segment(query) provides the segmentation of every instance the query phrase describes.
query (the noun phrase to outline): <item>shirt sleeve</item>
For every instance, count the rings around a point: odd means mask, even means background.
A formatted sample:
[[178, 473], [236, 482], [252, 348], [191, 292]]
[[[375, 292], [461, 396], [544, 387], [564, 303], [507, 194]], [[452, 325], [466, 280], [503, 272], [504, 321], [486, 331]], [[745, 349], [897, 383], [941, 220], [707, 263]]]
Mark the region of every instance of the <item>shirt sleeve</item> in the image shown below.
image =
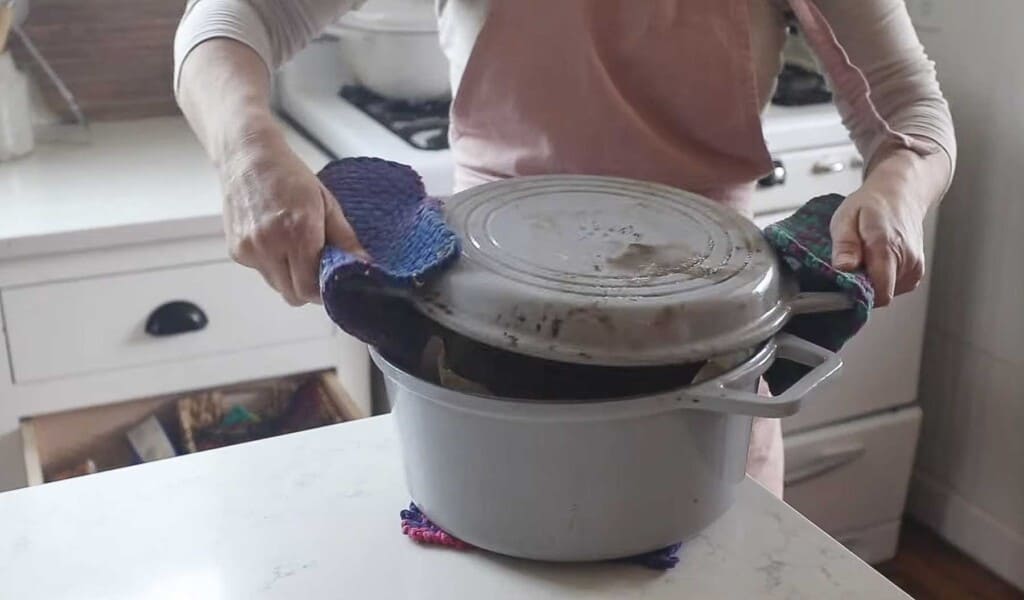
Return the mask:
[[174, 45], [174, 88], [177, 93], [181, 66], [190, 51], [203, 42], [215, 38], [229, 38], [247, 45], [259, 55], [270, 71], [279, 66], [307, 44], [327, 26], [348, 10], [359, 8], [366, 0], [189, 0], [175, 36]]
[[[879, 150], [889, 144], [898, 144], [901, 137], [908, 137], [915, 141], [906, 145], [922, 154], [943, 151], [950, 160], [950, 178], [956, 158], [956, 143], [951, 113], [938, 83], [934, 62], [929, 59], [915, 31], [903, 0], [816, 0], [815, 4], [825, 18], [852, 71], [845, 71], [846, 76], [830, 73], [836, 97], [836, 104], [855, 143], [870, 167], [880, 154]], [[858, 93], [857, 86], [866, 81], [866, 89]]]

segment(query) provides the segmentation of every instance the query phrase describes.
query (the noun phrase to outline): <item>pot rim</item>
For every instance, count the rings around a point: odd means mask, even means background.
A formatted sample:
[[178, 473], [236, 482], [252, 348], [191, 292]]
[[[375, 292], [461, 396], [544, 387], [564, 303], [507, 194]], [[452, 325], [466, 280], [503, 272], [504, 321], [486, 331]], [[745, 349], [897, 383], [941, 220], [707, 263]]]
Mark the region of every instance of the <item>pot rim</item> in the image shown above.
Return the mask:
[[[460, 411], [512, 420], [554, 419], [564, 421], [614, 420], [683, 410], [720, 411], [697, 395], [688, 393], [705, 389], [708, 382], [685, 385], [655, 394], [607, 398], [592, 400], [565, 400], [557, 399], [543, 400], [511, 398], [453, 390], [420, 378], [400, 368], [371, 347], [370, 354], [373, 361], [392, 382], [413, 393], [435, 403]], [[774, 361], [777, 351], [777, 345], [773, 338], [761, 343], [760, 348], [749, 357], [712, 382], [729, 377], [739, 372], [748, 372], [760, 377]], [[740, 413], [730, 413], [739, 416], [750, 416]]]
[[[842, 359], [833, 352], [788, 333], [780, 333], [769, 340], [752, 356], [723, 374], [704, 382], [683, 386], [664, 392], [640, 396], [591, 401], [528, 400], [494, 397], [451, 390], [420, 379], [396, 367], [371, 348], [371, 357], [387, 377], [410, 392], [447, 407], [486, 416], [509, 419], [533, 420], [539, 418], [562, 421], [605, 420], [616, 418], [629, 418], [684, 409], [692, 409], [739, 416], [784, 417], [797, 413], [806, 397], [835, 375], [842, 368]], [[768, 369], [778, 356], [811, 368], [800, 379], [776, 396], [764, 396], [737, 388], [757, 381]], [[423, 393], [415, 388], [426, 388]]]

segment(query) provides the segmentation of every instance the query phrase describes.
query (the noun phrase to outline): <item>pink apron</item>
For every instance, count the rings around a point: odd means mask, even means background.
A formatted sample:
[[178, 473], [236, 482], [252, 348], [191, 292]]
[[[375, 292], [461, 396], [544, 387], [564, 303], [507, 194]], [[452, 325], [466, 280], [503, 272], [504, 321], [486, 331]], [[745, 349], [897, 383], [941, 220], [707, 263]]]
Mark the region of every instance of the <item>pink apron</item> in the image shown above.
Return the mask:
[[[490, 0], [490, 10], [477, 38], [453, 103], [451, 137], [456, 166], [456, 189], [463, 189], [494, 179], [524, 175], [567, 173], [621, 176], [671, 185], [710, 197], [749, 215], [753, 182], [771, 169], [771, 160], [762, 135], [759, 100], [751, 43], [749, 0]], [[789, 0], [809, 40], [825, 64], [839, 94], [856, 108], [871, 111], [889, 138], [908, 146], [916, 142], [893, 132], [873, 108], [864, 76], [850, 63], [818, 9], [807, 0]], [[774, 419], [755, 419], [748, 459], [748, 473], [781, 498], [783, 482], [783, 453], [780, 422]]]

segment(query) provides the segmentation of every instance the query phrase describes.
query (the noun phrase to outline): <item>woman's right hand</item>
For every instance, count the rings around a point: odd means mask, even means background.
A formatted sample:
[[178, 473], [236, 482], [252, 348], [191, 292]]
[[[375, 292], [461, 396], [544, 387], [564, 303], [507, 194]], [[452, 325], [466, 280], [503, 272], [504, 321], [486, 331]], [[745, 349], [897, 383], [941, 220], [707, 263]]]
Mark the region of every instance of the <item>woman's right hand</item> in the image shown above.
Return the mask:
[[224, 224], [230, 255], [240, 264], [254, 268], [293, 306], [319, 301], [319, 260], [322, 249], [328, 243], [350, 253], [365, 254], [336, 200], [286, 142], [283, 131], [270, 110], [270, 81], [267, 66], [253, 48], [232, 39], [213, 38], [196, 45], [182, 62], [177, 97], [182, 110], [220, 175], [224, 199]]
[[258, 270], [272, 287], [280, 293], [289, 304], [297, 306], [310, 302], [320, 302], [319, 279], [319, 261], [325, 243], [356, 254], [365, 254], [336, 200], [286, 142], [277, 125], [241, 141], [219, 164], [224, 195], [224, 225], [230, 254], [236, 262]]

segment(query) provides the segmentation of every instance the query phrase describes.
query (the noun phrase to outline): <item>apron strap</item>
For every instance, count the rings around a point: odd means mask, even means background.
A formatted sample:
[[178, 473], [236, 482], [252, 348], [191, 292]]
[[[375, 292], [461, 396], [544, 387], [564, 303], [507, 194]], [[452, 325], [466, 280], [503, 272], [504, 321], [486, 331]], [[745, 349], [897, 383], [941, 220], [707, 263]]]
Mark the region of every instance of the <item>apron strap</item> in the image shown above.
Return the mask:
[[[835, 35], [826, 18], [812, 0], [787, 0], [806, 38], [822, 62], [839, 98], [849, 103], [854, 112], [871, 120], [883, 139], [876, 149], [889, 145], [909, 149], [921, 155], [929, 155], [940, 151], [940, 147], [933, 142], [895, 131], [890, 124], [879, 112], [871, 97], [870, 85], [862, 70], [852, 63], [846, 51]], [[871, 167], [874, 157], [865, 157]]]

